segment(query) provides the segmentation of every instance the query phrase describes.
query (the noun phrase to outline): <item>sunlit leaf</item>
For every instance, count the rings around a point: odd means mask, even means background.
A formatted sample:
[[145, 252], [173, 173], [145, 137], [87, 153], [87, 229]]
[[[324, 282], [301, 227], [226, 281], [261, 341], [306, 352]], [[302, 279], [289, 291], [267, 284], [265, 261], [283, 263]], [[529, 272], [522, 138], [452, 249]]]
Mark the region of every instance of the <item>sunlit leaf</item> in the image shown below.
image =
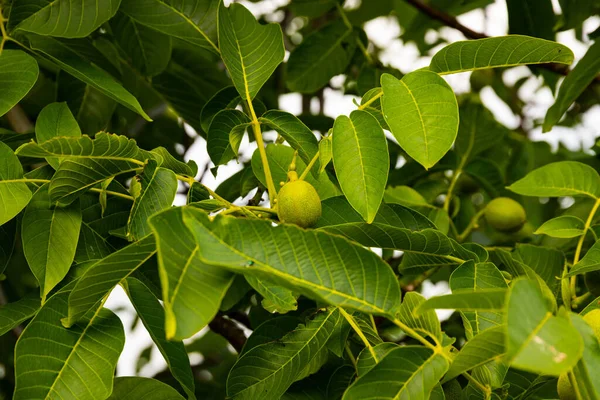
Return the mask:
[[234, 3], [228, 9], [220, 4], [218, 13], [219, 35], [219, 44], [222, 58], [230, 74], [236, 88], [245, 101], [251, 101], [284, 58], [283, 37], [280, 26], [275, 24], [261, 25], [250, 12], [243, 5]]
[[454, 93], [449, 85], [437, 74], [427, 71], [420, 70], [407, 74], [400, 80], [389, 74], [383, 74], [381, 78], [381, 85], [383, 89], [382, 107], [385, 119], [398, 142], [407, 154], [426, 168], [430, 168], [438, 162], [451, 147], [457, 135], [459, 122], [457, 101]]
[[600, 270], [600, 241], [597, 241], [585, 254], [581, 260], [574, 265], [573, 265], [566, 277], [571, 277], [576, 275], [594, 271]]
[[571, 238], [581, 236], [584, 232], [584, 223], [579, 217], [568, 215], [564, 215], [548, 220], [536, 230], [535, 234], [544, 234], [551, 237], [562, 238]]
[[564, 64], [571, 64], [574, 58], [573, 52], [567, 47], [561, 44], [543, 39], [518, 35], [511, 35], [481, 39], [455, 42], [445, 47], [434, 55], [429, 67], [431, 71], [444, 74], [500, 67], [506, 67], [530, 64], [557, 63]]
[[250, 286], [258, 292], [263, 298], [261, 304], [267, 312], [284, 314], [287, 312], [296, 310], [298, 306], [296, 298], [291, 290], [272, 283], [264, 279], [258, 279], [252, 276], [247, 276], [246, 279]]
[[17, 157], [8, 145], [0, 142], [0, 205], [0, 225], [4, 225], [7, 222], [12, 219], [26, 207], [32, 197], [32, 193], [23, 179], [23, 168]]
[[373, 222], [382, 201], [387, 181], [389, 160], [387, 142], [383, 130], [375, 118], [366, 111], [356, 110], [351, 113], [350, 117], [340, 116], [336, 119], [333, 130], [332, 148], [333, 162], [341, 188], [349, 202], [361, 215], [367, 223]]
[[274, 227], [267, 221], [231, 218], [218, 216], [211, 222], [206, 214], [193, 208], [184, 208], [184, 220], [199, 245], [199, 256], [203, 261], [260, 278], [265, 277], [274, 282], [330, 304], [378, 314], [387, 314], [398, 305], [400, 298], [399, 287], [390, 267], [373, 253], [338, 236], [316, 231], [306, 230], [287, 224]]
[[416, 311], [417, 315], [421, 314], [428, 310], [435, 309], [455, 309], [463, 311], [487, 311], [502, 310], [505, 304], [506, 297], [507, 293], [507, 289], [483, 289], [476, 291], [458, 291], [451, 294], [431, 297], [419, 306]]
[[512, 366], [521, 369], [532, 372], [557, 376], [571, 369], [581, 357], [583, 350], [583, 340], [575, 328], [566, 316], [554, 316], [548, 306], [539, 287], [532, 281], [525, 279], [518, 279], [512, 286], [509, 292], [506, 309], [507, 317], [507, 334], [506, 344], [507, 358]]
[[550, 163], [531, 172], [523, 178], [509, 186], [508, 189], [514, 192], [522, 195], [544, 197], [577, 196], [585, 196], [595, 198], [600, 197], [600, 176], [595, 169], [583, 163], [572, 161], [562, 161], [560, 162]]

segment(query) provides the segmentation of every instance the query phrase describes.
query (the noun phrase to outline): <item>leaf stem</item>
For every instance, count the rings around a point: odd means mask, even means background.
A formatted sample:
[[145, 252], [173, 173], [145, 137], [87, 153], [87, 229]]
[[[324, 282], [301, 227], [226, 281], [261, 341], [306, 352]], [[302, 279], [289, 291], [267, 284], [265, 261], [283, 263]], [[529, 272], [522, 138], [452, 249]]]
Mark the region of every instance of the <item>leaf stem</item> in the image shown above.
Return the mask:
[[356, 322], [353, 316], [347, 313], [343, 308], [339, 307], [340, 312], [349, 323], [353, 329], [355, 331], [371, 354], [376, 363], [378, 362], [378, 358], [373, 348], [366, 337], [361, 329]]
[[457, 236], [457, 240], [459, 243], [463, 242], [468, 235], [472, 232], [472, 230], [476, 228], [480, 218], [485, 212], [485, 206], [484, 208], [475, 214], [472, 218], [465, 230]]
[[357, 369], [357, 362], [355, 357], [352, 352], [348, 343], [349, 342], [346, 342], [345, 349], [346, 352], [348, 356], [356, 371]]
[[431, 349], [431, 350], [438, 351], [438, 347], [431, 343], [422, 336], [417, 332], [396, 318], [390, 320], [402, 330], [407, 334], [420, 342], [425, 346]]
[[247, 103], [248, 109], [250, 112], [252, 121], [251, 123], [263, 167], [267, 184], [267, 188], [269, 193], [270, 205], [271, 208], [275, 207], [276, 203], [277, 193], [276, 188], [271, 173], [266, 152], [259, 121], [256, 115], [250, 96], [248, 95]]
[[[584, 226], [583, 233], [580, 237], [576, 248], [574, 258], [572, 263], [573, 267], [579, 262], [581, 254], [582, 247], [587, 233], [592, 223], [594, 217], [600, 205], [600, 198], [597, 198], [589, 214]], [[576, 275], [570, 278], [570, 290], [574, 300], [576, 296], [577, 276]]]
[[311, 160], [310, 162], [301, 175], [300, 174], [299, 180], [304, 180], [305, 178], [308, 174], [319, 158], [320, 153], [318, 150], [315, 155]]
[[383, 96], [383, 91], [382, 89], [379, 93], [368, 100], [363, 104], [359, 105], [358, 108], [359, 110], [363, 110], [366, 108], [378, 99]]
[[9, 37], [6, 31], [4, 23], [4, 22], [8, 20], [4, 18], [2, 12], [2, 8], [0, 5], [0, 30], [2, 37], [0, 43], [0, 55], [1, 55], [3, 51], [4, 45], [9, 38]]
[[[105, 193], [113, 196], [122, 198], [134, 201], [134, 199], [132, 196], [117, 192], [98, 188], [90, 188], [89, 191], [97, 193]], [[28, 183], [47, 183], [51, 181], [47, 179], [33, 179], [24, 178], [17, 180], [13, 180]]]
[[345, 25], [351, 30], [354, 28], [348, 19], [346, 14], [344, 10], [343, 11], [343, 6], [338, 2], [336, 2], [336, 7]]

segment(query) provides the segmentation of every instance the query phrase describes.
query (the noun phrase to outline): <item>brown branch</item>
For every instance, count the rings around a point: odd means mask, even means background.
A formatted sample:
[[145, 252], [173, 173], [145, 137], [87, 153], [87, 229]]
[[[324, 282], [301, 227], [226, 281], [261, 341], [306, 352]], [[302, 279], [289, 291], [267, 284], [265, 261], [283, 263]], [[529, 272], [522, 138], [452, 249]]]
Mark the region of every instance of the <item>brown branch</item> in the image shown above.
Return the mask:
[[[469, 39], [477, 39], [490, 38], [487, 35], [473, 30], [460, 23], [455, 17], [439, 10], [435, 9], [419, 0], [404, 0], [409, 4], [418, 10], [427, 15], [431, 18], [440, 22], [461, 32], [466, 37]], [[568, 68], [558, 64], [540, 64], [536, 66], [562, 75], [568, 75]], [[600, 77], [596, 76], [595, 81], [600, 82]]]
[[246, 341], [246, 337], [242, 329], [233, 321], [222, 316], [218, 315], [209, 323], [209, 326], [212, 331], [224, 337], [234, 348], [238, 353], [240, 353]]

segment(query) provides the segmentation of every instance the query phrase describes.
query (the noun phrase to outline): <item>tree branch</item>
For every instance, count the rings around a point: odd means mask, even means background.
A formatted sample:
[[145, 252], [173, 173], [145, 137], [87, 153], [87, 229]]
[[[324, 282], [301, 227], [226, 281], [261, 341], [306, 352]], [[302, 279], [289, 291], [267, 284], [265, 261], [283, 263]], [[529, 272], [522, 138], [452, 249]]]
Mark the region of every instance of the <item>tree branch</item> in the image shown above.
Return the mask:
[[236, 323], [231, 320], [219, 315], [217, 315], [209, 324], [210, 329], [214, 332], [224, 337], [234, 348], [238, 353], [240, 353], [246, 341], [246, 337], [242, 329], [238, 327]]
[[[404, 0], [409, 4], [418, 10], [427, 15], [431, 18], [440, 22], [461, 32], [466, 37], [469, 39], [481, 39], [490, 37], [485, 34], [473, 30], [460, 23], [455, 17], [444, 12], [431, 7], [420, 0]], [[568, 68], [557, 64], [541, 64], [536, 66], [562, 75], [568, 75]], [[596, 76], [595, 82], [600, 82], [600, 77]]]

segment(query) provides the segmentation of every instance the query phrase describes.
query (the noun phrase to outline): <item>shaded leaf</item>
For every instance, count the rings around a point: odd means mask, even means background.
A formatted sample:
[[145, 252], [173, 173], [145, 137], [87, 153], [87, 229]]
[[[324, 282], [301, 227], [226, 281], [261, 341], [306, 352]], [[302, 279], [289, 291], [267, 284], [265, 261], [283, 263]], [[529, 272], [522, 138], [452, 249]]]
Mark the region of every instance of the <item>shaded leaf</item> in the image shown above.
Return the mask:
[[298, 306], [296, 298], [291, 290], [272, 283], [264, 279], [258, 279], [252, 276], [247, 276], [246, 279], [250, 286], [258, 292], [263, 298], [261, 305], [267, 311], [271, 313], [277, 313], [284, 314], [290, 311], [296, 310]]
[[183, 400], [184, 398], [172, 387], [160, 381], [154, 379], [141, 377], [119, 377], [114, 379], [114, 387], [111, 395], [107, 400], [118, 400], [126, 398], [132, 400]]
[[29, 92], [36, 82], [38, 77], [39, 71], [38, 65], [35, 59], [23, 51], [5, 49], [0, 56], [0, 85], [3, 89], [0, 98], [0, 116], [4, 115], [22, 99]]
[[595, 78], [600, 71], [600, 42], [596, 41], [590, 47], [584, 56], [569, 73], [562, 83], [558, 92], [555, 103], [549, 109], [545, 117], [543, 125], [543, 132], [547, 132], [551, 130], [553, 126], [557, 124], [571, 105], [583, 92]]
[[158, 167], [155, 161], [151, 160], [144, 168], [140, 176], [134, 179], [139, 179], [141, 186], [141, 193], [135, 198], [127, 226], [127, 235], [130, 241], [139, 240], [152, 232], [149, 222], [149, 218], [154, 214], [158, 212], [171, 207], [175, 198], [178, 183], [174, 172], [164, 168]]
[[442, 339], [442, 333], [440, 323], [435, 310], [431, 309], [426, 312], [417, 314], [416, 311], [426, 300], [423, 296], [415, 292], [408, 292], [404, 297], [402, 304], [397, 315], [398, 319], [407, 326], [418, 332], [432, 337], [441, 343]]
[[231, 370], [227, 382], [227, 396], [236, 399], [249, 399], [280, 398], [294, 381], [301, 379], [315, 372], [321, 367], [323, 360], [322, 355], [327, 353], [326, 343], [338, 324], [342, 322], [343, 318], [337, 308], [333, 308], [321, 312], [293, 331], [287, 334], [277, 341], [263, 344], [250, 349], [241, 356]]
[[574, 265], [571, 268], [569, 272], [565, 277], [571, 277], [580, 274], [600, 270], [600, 241], [597, 241], [586, 253], [582, 259]]
[[443, 355], [428, 348], [417, 346], [404, 346], [390, 351], [380, 362], [364, 375], [359, 377], [348, 389], [343, 396], [343, 400], [394, 399], [406, 398], [424, 400], [428, 399], [433, 388], [448, 369], [448, 362]]
[[[187, 353], [183, 343], [180, 341], [167, 341], [165, 331], [165, 313], [160, 303], [150, 289], [139, 280], [132, 278], [128, 278], [125, 282], [125, 286], [130, 299], [139, 317], [142, 321], [151, 337], [165, 359], [173, 375], [181, 385], [189, 398], [195, 398], [194, 392], [195, 390], [194, 378]], [[130, 394], [126, 396], [130, 399]], [[114, 386], [118, 385], [117, 381]]]
[[435, 309], [455, 309], [463, 311], [481, 311], [502, 310], [506, 301], [507, 289], [483, 289], [476, 291], [462, 291], [446, 295], [431, 297], [419, 306], [416, 311], [417, 315], [421, 314], [428, 310]]
[[208, 129], [207, 143], [208, 142], [207, 148], [210, 158], [216, 166], [225, 164], [232, 159], [237, 157], [237, 149], [233, 150], [230, 141], [230, 135], [234, 132], [239, 132], [244, 133], [246, 128], [250, 126], [250, 120], [247, 115], [240, 111], [235, 109], [227, 109], [219, 111], [213, 118]]
[[41, 297], [44, 302], [46, 296], [66, 275], [69, 270], [74, 259], [82, 221], [82, 216], [79, 203], [75, 203], [67, 207], [52, 206], [48, 190], [50, 184], [44, 184], [36, 192], [25, 210], [22, 221], [21, 234], [23, 245], [23, 249], [28, 265], [40, 284]]
[[354, 30], [346, 26], [344, 22], [338, 19], [307, 36], [292, 52], [287, 63], [286, 85], [292, 92], [312, 93], [326, 85], [332, 77], [344, 72], [348, 65], [356, 48], [357, 34]]
[[571, 321], [583, 339], [584, 348], [582, 357], [572, 370], [577, 383], [578, 388], [582, 398], [589, 399], [596, 399], [600, 398], [600, 370], [598, 367], [600, 364], [600, 345], [594, 330], [578, 315], [570, 314]]
[[17, 301], [3, 305], [0, 309], [0, 336], [4, 334], [35, 315], [40, 308], [41, 304], [40, 298], [37, 293], [30, 293]]
[[150, 122], [150, 117], [144, 112], [137, 99], [108, 73], [87, 59], [81, 54], [65, 43], [58, 40], [47, 37], [37, 36], [30, 36], [30, 41], [32, 49], [39, 51], [64, 70], [78, 79], [92, 86], [107, 96], [140, 115]]
[[99, 261], [96, 262], [86, 269], [84, 273], [77, 281], [68, 298], [68, 316], [63, 320], [64, 325], [70, 327], [80, 319], [99, 301], [111, 292], [114, 287], [122, 282], [137, 269], [149, 260], [157, 252], [154, 238], [150, 236], [140, 241], [133, 243]]
[[395, 343], [387, 342], [382, 342], [378, 344], [373, 346], [373, 351], [377, 358], [377, 362], [373, 357], [372, 352], [367, 348], [363, 349], [357, 358], [356, 363], [356, 374], [359, 378], [364, 375], [368, 372], [391, 351], [397, 348], [399, 346]]
[[120, 10], [138, 23], [149, 27], [153, 29], [186, 42], [218, 53], [217, 42], [217, 10], [220, 0], [194, 0], [185, 2], [165, 0], [137, 0], [134, 2], [124, 1]]
[[116, 315], [100, 305], [90, 310], [82, 321], [71, 329], [64, 328], [59, 320], [67, 315], [67, 301], [69, 290], [63, 289], [48, 300], [24, 330], [17, 343], [15, 353], [15, 373], [16, 383], [14, 400], [29, 400], [35, 398], [48, 398], [55, 395], [60, 398], [95, 399], [108, 397], [112, 390], [114, 374], [118, 358], [123, 348], [125, 340], [122, 324]]
[[[66, 103], [52, 103], [42, 109], [37, 118], [35, 126], [36, 142], [41, 143], [57, 137], [81, 137], [81, 131], [69, 108]], [[60, 159], [48, 158], [47, 161], [56, 170], [59, 165]]]

